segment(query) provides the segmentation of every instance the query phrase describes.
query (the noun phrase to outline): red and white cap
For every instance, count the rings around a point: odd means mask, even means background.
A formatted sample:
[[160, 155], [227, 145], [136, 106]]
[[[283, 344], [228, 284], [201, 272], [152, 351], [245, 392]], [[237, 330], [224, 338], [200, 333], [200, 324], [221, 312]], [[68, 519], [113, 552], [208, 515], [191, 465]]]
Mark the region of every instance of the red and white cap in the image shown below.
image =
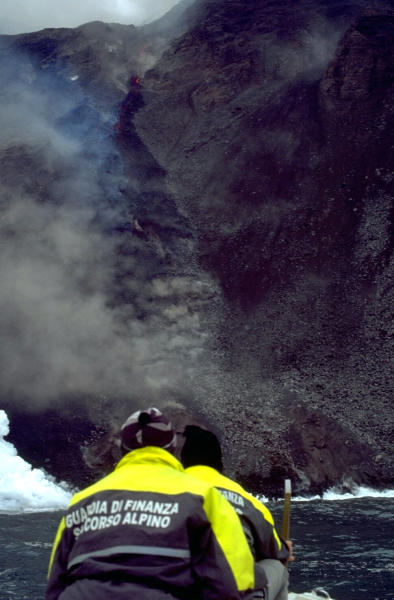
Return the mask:
[[129, 416], [121, 428], [121, 437], [122, 447], [127, 450], [132, 450], [147, 446], [157, 446], [166, 449], [170, 451], [175, 449], [176, 445], [176, 434], [170, 421], [156, 408], [149, 408], [147, 409], [138, 411]]

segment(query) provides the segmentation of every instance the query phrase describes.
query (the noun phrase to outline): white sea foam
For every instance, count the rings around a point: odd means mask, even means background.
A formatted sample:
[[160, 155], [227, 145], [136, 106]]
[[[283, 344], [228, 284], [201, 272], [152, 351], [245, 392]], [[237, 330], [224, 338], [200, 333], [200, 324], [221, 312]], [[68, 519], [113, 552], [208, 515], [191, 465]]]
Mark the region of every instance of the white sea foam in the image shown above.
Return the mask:
[[331, 488], [329, 489], [321, 495], [315, 495], [310, 497], [298, 496], [293, 497], [291, 501], [298, 502], [303, 502], [320, 500], [331, 501], [349, 500], [353, 499], [370, 497], [377, 498], [394, 498], [394, 490], [378, 490], [364, 486], [352, 486], [352, 492], [341, 491], [336, 488]]
[[5, 411], [0, 409], [0, 511], [13, 512], [21, 512], [62, 509], [67, 505], [71, 497], [71, 493], [67, 488], [66, 484], [57, 483], [47, 474], [42, 470], [33, 468], [30, 464], [18, 456], [16, 448], [10, 443], [2, 439], [9, 434], [9, 420]]
[[348, 492], [339, 492], [334, 489], [330, 489], [325, 492], [322, 497], [323, 500], [344, 500], [349, 499], [369, 497], [382, 498], [394, 498], [394, 490], [378, 490], [374, 489], [364, 486], [356, 486], [352, 493]]
[[[340, 491], [336, 488], [331, 488], [329, 489], [321, 495], [305, 496], [292, 496], [292, 502], [301, 502], [322, 501], [320, 500], [329, 501], [353, 500], [360, 498], [394, 498], [394, 490], [390, 489], [386, 490], [378, 490], [364, 486], [354, 486], [352, 488], [352, 492], [348, 492]], [[260, 494], [255, 497], [265, 504], [270, 502], [270, 499]], [[277, 501], [281, 501], [280, 497]]]

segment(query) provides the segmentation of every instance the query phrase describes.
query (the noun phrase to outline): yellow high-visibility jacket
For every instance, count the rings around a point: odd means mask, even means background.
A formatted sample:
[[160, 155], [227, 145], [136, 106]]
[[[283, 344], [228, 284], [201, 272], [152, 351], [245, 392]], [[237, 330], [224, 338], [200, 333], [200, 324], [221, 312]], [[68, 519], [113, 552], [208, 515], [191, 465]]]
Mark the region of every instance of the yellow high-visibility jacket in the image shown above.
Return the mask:
[[108, 600], [128, 600], [133, 597], [142, 600], [198, 599], [211, 600], [238, 600], [242, 592], [254, 588], [254, 561], [239, 521], [230, 505], [214, 487], [186, 474], [180, 462], [166, 450], [156, 447], [146, 447], [127, 453], [110, 474], [73, 497], [56, 535], [49, 566], [46, 600]]
[[254, 556], [257, 561], [269, 558], [279, 560], [285, 564], [289, 554], [288, 547], [278, 534], [275, 528], [274, 520], [270, 511], [263, 503], [249, 493], [239, 484], [211, 467], [203, 465], [197, 465], [186, 469], [186, 473], [216, 487], [232, 505], [240, 518]]

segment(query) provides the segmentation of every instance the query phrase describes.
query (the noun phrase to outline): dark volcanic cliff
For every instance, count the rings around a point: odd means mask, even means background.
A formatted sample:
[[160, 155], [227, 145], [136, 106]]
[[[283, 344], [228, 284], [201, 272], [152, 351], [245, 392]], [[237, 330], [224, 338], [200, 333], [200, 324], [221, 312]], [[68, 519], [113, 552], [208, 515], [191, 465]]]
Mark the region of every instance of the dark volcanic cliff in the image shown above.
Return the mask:
[[[54, 30], [2, 39], [0, 61], [8, 66], [11, 53], [18, 69], [2, 68], [17, 102], [25, 108], [27, 98], [51, 98], [52, 106], [38, 112], [48, 138], [58, 137], [50, 159], [34, 133], [19, 132], [17, 141], [3, 135], [0, 158], [2, 185], [6, 192], [4, 232], [36, 257], [32, 271], [40, 278], [48, 263], [70, 279], [74, 292], [67, 297], [58, 278], [50, 278], [50, 301], [44, 303], [38, 328], [32, 307], [42, 296], [32, 292], [32, 284], [7, 288], [5, 317], [8, 323], [23, 314], [21, 331], [4, 327], [3, 339], [13, 351], [2, 358], [13, 371], [0, 391], [10, 412], [32, 393], [31, 402], [42, 411], [62, 403], [84, 406], [83, 414], [98, 426], [140, 404], [177, 402], [196, 419], [215, 428], [224, 442], [228, 467], [252, 489], [277, 491], [285, 474], [294, 477], [300, 489], [318, 490], [346, 479], [374, 485], [392, 485], [391, 412], [393, 369], [393, 67], [394, 11], [390, 2], [256, 1], [202, 0], [182, 3], [165, 19], [141, 29], [94, 23], [75, 30]], [[52, 205], [66, 206], [67, 241], [75, 226], [75, 203], [89, 208], [76, 244], [85, 257], [55, 244], [56, 232], [43, 238], [50, 251], [44, 260], [33, 242], [26, 244], [26, 229], [17, 226], [11, 206], [20, 206], [21, 190], [29, 199], [29, 212], [41, 226], [65, 221], [47, 210]], [[74, 344], [54, 327], [49, 315], [61, 298], [60, 326], [70, 327], [78, 343]], [[53, 471], [72, 478], [69, 467], [56, 463], [49, 449]], [[28, 289], [29, 304], [18, 301], [17, 316], [11, 300]], [[17, 266], [23, 278], [30, 267], [21, 251]], [[57, 344], [29, 342], [43, 333]], [[72, 430], [73, 415], [67, 414], [64, 428]], [[6, 245], [4, 257], [10, 259], [14, 246]], [[27, 439], [18, 442], [33, 454]], [[55, 361], [47, 359], [56, 344]], [[77, 172], [80, 185], [71, 184]]]
[[[136, 117], [138, 132], [167, 172], [167, 182], [183, 212], [198, 229], [199, 251], [202, 264], [217, 277], [226, 300], [222, 314], [217, 316], [215, 333], [217, 357], [230, 382], [222, 400], [229, 429], [232, 420], [238, 424], [235, 450], [240, 466], [244, 460], [238, 451], [249, 443], [256, 449], [256, 456], [247, 458], [256, 473], [269, 473], [267, 458], [272, 453], [279, 467], [287, 461], [313, 481], [336, 481], [344, 474], [367, 482], [392, 477], [384, 457], [390, 455], [392, 382], [393, 230], [393, 12], [386, 3], [304, 2], [236, 2], [202, 2], [197, 24], [180, 38], [144, 78], [145, 107]], [[272, 429], [281, 441], [271, 451]]]

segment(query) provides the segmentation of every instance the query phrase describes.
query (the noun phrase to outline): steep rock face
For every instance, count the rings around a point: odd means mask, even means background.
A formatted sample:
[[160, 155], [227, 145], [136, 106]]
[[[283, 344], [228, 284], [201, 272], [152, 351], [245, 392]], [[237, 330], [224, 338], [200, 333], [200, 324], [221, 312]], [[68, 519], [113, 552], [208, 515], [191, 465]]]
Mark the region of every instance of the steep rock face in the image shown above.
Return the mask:
[[[227, 301], [222, 315], [217, 315], [215, 335], [226, 407], [224, 430], [234, 422], [237, 433], [228, 438], [228, 449], [241, 474], [246, 460], [254, 477], [272, 478], [272, 463], [300, 473], [316, 486], [348, 476], [360, 481], [390, 481], [390, 418], [393, 342], [390, 309], [393, 304], [392, 211], [393, 117], [393, 12], [389, 4], [309, 2], [289, 3], [200, 2], [197, 23], [169, 49], [142, 82], [146, 104], [135, 119], [140, 136], [167, 171], [167, 180], [180, 208], [197, 228], [201, 263], [217, 277]], [[311, 445], [301, 433], [306, 427], [312, 437], [322, 437], [308, 415], [317, 410], [329, 430], [324, 442], [328, 450], [317, 466], [313, 455], [320, 442]], [[256, 456], [246, 458], [247, 446], [256, 448]], [[254, 415], [246, 437], [241, 430]], [[299, 430], [297, 453], [294, 446], [294, 431]], [[206, 408], [212, 419], [216, 402]], [[347, 449], [350, 445], [359, 449], [352, 454]], [[300, 460], [299, 451], [309, 458]]]
[[[191, 418], [212, 428], [223, 438], [227, 468], [252, 490], [279, 493], [284, 476], [292, 476], [300, 490], [318, 491], [345, 479], [382, 486], [392, 483], [390, 429], [392, 389], [392, 317], [393, 11], [388, 2], [276, 1], [184, 1], [157, 23], [141, 28], [94, 23], [72, 30], [55, 30], [0, 38], [3, 131], [0, 158], [3, 198], [1, 228], [5, 241], [0, 258], [3, 275], [2, 324], [2, 404], [11, 414], [11, 439], [36, 466], [44, 464], [56, 475], [82, 485], [88, 476], [81, 468], [81, 444], [143, 404], [169, 403], [180, 428]], [[27, 436], [24, 419], [34, 424], [37, 436]], [[47, 421], [57, 433], [51, 442]], [[25, 412], [26, 402], [34, 412], [30, 418]]]

